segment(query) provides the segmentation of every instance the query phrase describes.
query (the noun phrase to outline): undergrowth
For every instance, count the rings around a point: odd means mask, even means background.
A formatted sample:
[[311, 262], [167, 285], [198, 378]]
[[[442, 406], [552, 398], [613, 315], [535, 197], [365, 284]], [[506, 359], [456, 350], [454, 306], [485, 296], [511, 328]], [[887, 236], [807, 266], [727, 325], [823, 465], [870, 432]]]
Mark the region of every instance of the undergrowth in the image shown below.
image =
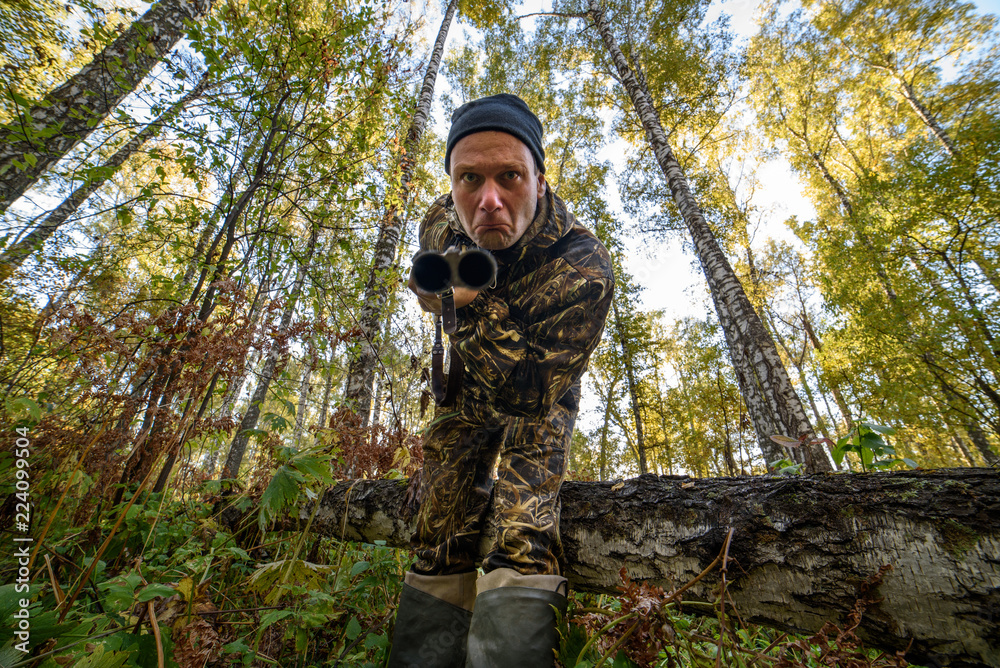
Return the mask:
[[[207, 486], [184, 500], [158, 494], [110, 509], [90, 528], [55, 527], [36, 553], [31, 590], [31, 656], [16, 651], [12, 629], [0, 629], [0, 667], [65, 668], [276, 666], [383, 666], [387, 660], [397, 596], [411, 559], [406, 551], [341, 541], [299, 532], [261, 531], [256, 519], [260, 507], [244, 496], [244, 522], [230, 532], [213, 515], [213, 489]], [[687, 667], [736, 666], [883, 668], [908, 666], [904, 659], [867, 650], [852, 632], [873, 599], [863, 591], [845, 629], [829, 624], [812, 637], [783, 634], [742, 622], [721, 590], [715, 603], [683, 601], [683, 586], [669, 593], [648, 584], [630, 581], [624, 569], [618, 596], [572, 593], [570, 611], [561, 623], [560, 666], [582, 668], [637, 666]], [[22, 595], [10, 584], [0, 588], [0, 614], [9, 619]], [[706, 571], [721, 569], [725, 561], [722, 554]], [[120, 518], [120, 525], [109, 543], [106, 539]], [[15, 580], [6, 568], [3, 582]], [[870, 581], [872, 592], [881, 573]]]
[[[146, 491], [150, 475], [137, 487], [103, 488], [96, 467], [84, 466], [84, 457], [53, 449], [37, 449], [32, 460], [32, 526], [17, 531], [32, 538], [27, 570], [31, 588], [21, 590], [18, 559], [0, 565], [0, 608], [0, 619], [11, 620], [26, 607], [30, 626], [30, 653], [20, 652], [14, 626], [0, 625], [0, 668], [62, 668], [376, 667], [385, 665], [389, 653], [396, 602], [412, 558], [407, 551], [337, 540], [311, 533], [312, 517], [296, 530], [276, 530], [275, 521], [321, 495], [324, 488], [345, 477], [405, 477], [420, 467], [419, 439], [387, 431], [368, 431], [342, 411], [317, 436], [317, 446], [302, 450], [275, 444], [259, 474], [250, 475], [242, 491], [183, 471], [182, 483], [159, 494]], [[569, 611], [561, 621], [560, 668], [651, 666], [667, 668], [763, 666], [777, 668], [907, 668], [904, 658], [866, 649], [854, 633], [867, 609], [878, 601], [875, 593], [884, 571], [872, 574], [842, 628], [829, 623], [812, 636], [785, 634], [743, 622], [727, 592], [730, 533], [721, 552], [698, 577], [667, 592], [649, 584], [632, 581], [623, 567], [617, 595], [572, 594]], [[708, 575], [719, 582], [713, 601], [686, 601], [687, 589]], [[15, 499], [13, 467], [0, 465], [0, 498]], [[11, 532], [15, 524], [12, 503], [0, 503], [0, 531]]]

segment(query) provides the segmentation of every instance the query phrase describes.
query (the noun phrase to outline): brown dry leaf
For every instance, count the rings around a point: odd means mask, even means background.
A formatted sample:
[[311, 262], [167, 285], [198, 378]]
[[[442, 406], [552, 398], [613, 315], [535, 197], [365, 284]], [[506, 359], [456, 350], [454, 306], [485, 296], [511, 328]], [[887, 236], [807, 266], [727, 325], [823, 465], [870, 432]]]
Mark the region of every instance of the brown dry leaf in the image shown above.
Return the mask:
[[621, 490], [624, 486], [624, 481], [622, 481], [612, 486], [611, 491], [616, 491]]
[[222, 644], [220, 637], [212, 625], [203, 619], [198, 618], [176, 630], [174, 634], [174, 657], [180, 668], [202, 668], [208, 663], [217, 660], [221, 654]]
[[[170, 627], [186, 622], [189, 613], [193, 617], [203, 613], [216, 611], [217, 609], [208, 597], [209, 580], [195, 587], [190, 578], [184, 578], [180, 583], [168, 583], [168, 585], [174, 587], [179, 593], [168, 598], [157, 601], [154, 608], [157, 622]], [[189, 610], [189, 599], [192, 601]]]
[[692, 487], [696, 484], [693, 482], [689, 482], [685, 483], [683, 483], [680, 488], [687, 489]]

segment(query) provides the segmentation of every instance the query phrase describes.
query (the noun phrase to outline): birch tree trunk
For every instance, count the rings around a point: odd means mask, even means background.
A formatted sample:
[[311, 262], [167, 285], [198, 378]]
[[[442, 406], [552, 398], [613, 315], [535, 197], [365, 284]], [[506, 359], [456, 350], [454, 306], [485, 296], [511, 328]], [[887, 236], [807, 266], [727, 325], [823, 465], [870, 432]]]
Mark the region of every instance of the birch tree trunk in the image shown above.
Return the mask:
[[317, 423], [320, 429], [328, 428], [327, 420], [329, 412], [334, 379], [333, 367], [333, 363], [336, 358], [336, 344], [332, 345], [327, 359], [323, 368], [324, 380], [324, 389], [319, 418]]
[[[851, 411], [839, 387], [838, 383], [831, 379], [828, 383], [830, 392], [833, 394], [834, 400], [842, 416], [846, 423], [846, 427], [845, 431], [849, 431], [853, 426], [853, 420]], [[808, 315], [804, 304], [802, 304], [801, 315], [802, 324], [813, 348], [817, 353], [821, 353], [823, 348], [822, 343], [816, 334]]]
[[1000, 459], [991, 447], [989, 441], [984, 432], [975, 422], [970, 420], [965, 427], [970, 439], [986, 462], [990, 465], [996, 467], [1000, 466]]
[[[779, 356], [778, 352], [692, 195], [686, 178], [668, 143], [648, 91], [637, 79], [614, 37], [604, 12], [597, 0], [588, 0], [588, 10], [607, 49], [646, 132], [647, 139], [663, 172], [674, 199], [686, 223], [706, 278], [761, 449], [769, 460], [777, 454], [770, 436], [778, 434], [809, 441], [815, 435], [806, 413]], [[832, 467], [824, 449], [813, 444], [790, 450], [791, 457], [804, 464], [809, 471], [830, 471]]]
[[893, 71], [893, 75], [899, 84], [904, 98], [916, 114], [937, 139], [951, 158], [959, 158], [960, 154], [946, 130], [941, 126], [936, 117], [920, 100], [910, 82], [906, 81], [900, 73]]
[[617, 378], [609, 384], [605, 404], [603, 421], [601, 431], [599, 457], [599, 480], [603, 481], [608, 479], [608, 433], [610, 424], [614, 391], [617, 384]]
[[[256, 389], [251, 397], [249, 405], [230, 447], [220, 478], [224, 480], [237, 478], [250, 436], [250, 432], [255, 429], [260, 416], [262, 406], [282, 356], [281, 346], [273, 346], [264, 363]], [[315, 250], [319, 234], [319, 228], [314, 226], [303, 258], [299, 266], [296, 278], [283, 312], [278, 331], [283, 334], [288, 330]]]
[[362, 417], [363, 424], [367, 426], [371, 409], [375, 367], [378, 359], [378, 341], [393, 282], [388, 275], [396, 256], [404, 224], [403, 216], [406, 210], [415, 171], [415, 155], [429, 116], [437, 74], [443, 54], [449, 27], [457, 8], [458, 0], [451, 0], [445, 12], [425, 74], [416, 110], [403, 145], [403, 153], [400, 163], [398, 201], [391, 203], [381, 225], [359, 320], [360, 333], [358, 351], [351, 360], [345, 392], [345, 403]]
[[[639, 476], [616, 488], [615, 482], [565, 482], [561, 491], [560, 533], [565, 553], [564, 573], [574, 589], [612, 593], [620, 583], [618, 572], [624, 564], [633, 579], [646, 580], [669, 591], [688, 583], [720, 554], [730, 527], [734, 532], [729, 551], [728, 591], [742, 620], [789, 631], [813, 634], [828, 620], [843, 626], [861, 585], [886, 565], [891, 567], [876, 590], [882, 600], [866, 612], [856, 633], [869, 646], [888, 651], [904, 650], [913, 640], [906, 660], [924, 666], [1000, 667], [1000, 475], [993, 469], [945, 469], [894, 473], [695, 479], [679, 476]], [[359, 480], [341, 482], [326, 492], [309, 529], [322, 535], [366, 542], [384, 540], [388, 546], [408, 549], [414, 521], [405, 517], [407, 481]], [[717, 569], [686, 591], [686, 600], [715, 601], [719, 582]], [[480, 548], [484, 555], [495, 535], [497, 515], [491, 512]], [[313, 510], [309, 504], [300, 508], [298, 520], [285, 526], [304, 525]]]
[[33, 253], [40, 251], [46, 240], [78, 210], [80, 206], [112, 176], [124, 162], [143, 146], [148, 140], [159, 133], [164, 125], [169, 122], [192, 102], [203, 95], [209, 84], [209, 73], [207, 70], [196, 86], [190, 91], [128, 141], [105, 162], [98, 176], [85, 181], [25, 237], [0, 254], [0, 283], [12, 273]]
[[312, 339], [310, 337], [305, 355], [302, 362], [302, 376], [299, 389], [299, 397], [296, 408], [295, 425], [293, 436], [293, 442], [296, 447], [301, 447], [301, 441], [306, 425], [307, 402], [312, 390], [311, 377], [317, 362], [317, 357]]
[[197, 20], [209, 12], [214, 0], [162, 0], [151, 8], [73, 77], [50, 93], [38, 104], [0, 130], [0, 214], [29, 189], [49, 168], [89, 135], [103, 120], [143, 79], [186, 32], [186, 22]]
[[642, 417], [634, 371], [634, 359], [627, 346], [624, 327], [617, 301], [613, 299], [613, 317], [622, 353], [622, 360], [625, 367], [627, 384], [629, 389], [630, 401], [636, 433], [636, 447], [638, 463], [640, 474], [648, 473], [648, 466], [646, 457], [645, 442]]

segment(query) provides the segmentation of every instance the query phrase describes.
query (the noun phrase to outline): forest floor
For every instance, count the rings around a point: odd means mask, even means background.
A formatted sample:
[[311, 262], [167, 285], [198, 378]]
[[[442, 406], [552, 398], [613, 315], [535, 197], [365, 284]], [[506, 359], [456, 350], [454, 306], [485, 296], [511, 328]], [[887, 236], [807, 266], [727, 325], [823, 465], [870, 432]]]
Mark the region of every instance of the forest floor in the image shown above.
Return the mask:
[[[43, 532], [35, 530], [36, 548], [30, 567], [30, 653], [26, 655], [13, 626], [0, 629], [0, 667], [67, 668], [266, 666], [383, 666], [388, 658], [397, 597], [411, 557], [407, 552], [382, 546], [339, 541], [302, 532], [261, 531], [257, 500], [244, 495], [235, 500], [244, 520], [231, 532], [218, 521], [216, 489], [204, 488], [184, 498], [156, 495], [94, 514], [80, 523], [81, 512], [61, 513]], [[778, 668], [833, 666], [907, 668], [905, 659], [865, 648], [850, 629], [829, 625], [813, 636], [798, 636], [743, 623], [721, 590], [715, 602], [687, 601], [646, 584], [632, 582], [624, 575], [619, 596], [571, 593], [570, 610], [561, 624], [560, 666], [576, 668], [642, 666], [674, 667], [767, 666]], [[4, 568], [0, 595], [0, 613], [5, 619], [18, 612], [24, 594], [16, 588], [16, 569]], [[860, 602], [850, 619], [859, 622], [865, 606]]]

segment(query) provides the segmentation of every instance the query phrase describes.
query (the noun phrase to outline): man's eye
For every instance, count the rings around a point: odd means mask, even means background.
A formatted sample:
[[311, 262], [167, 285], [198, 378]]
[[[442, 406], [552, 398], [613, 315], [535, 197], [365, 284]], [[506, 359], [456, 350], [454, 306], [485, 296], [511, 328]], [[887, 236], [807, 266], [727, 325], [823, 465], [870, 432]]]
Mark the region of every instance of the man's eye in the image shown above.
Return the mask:
[[475, 174], [469, 173], [464, 173], [461, 178], [464, 182], [469, 183], [474, 182], [477, 178]]
[[512, 180], [513, 180], [519, 177], [519, 173], [515, 171], [508, 171], [505, 175], [507, 179]]

